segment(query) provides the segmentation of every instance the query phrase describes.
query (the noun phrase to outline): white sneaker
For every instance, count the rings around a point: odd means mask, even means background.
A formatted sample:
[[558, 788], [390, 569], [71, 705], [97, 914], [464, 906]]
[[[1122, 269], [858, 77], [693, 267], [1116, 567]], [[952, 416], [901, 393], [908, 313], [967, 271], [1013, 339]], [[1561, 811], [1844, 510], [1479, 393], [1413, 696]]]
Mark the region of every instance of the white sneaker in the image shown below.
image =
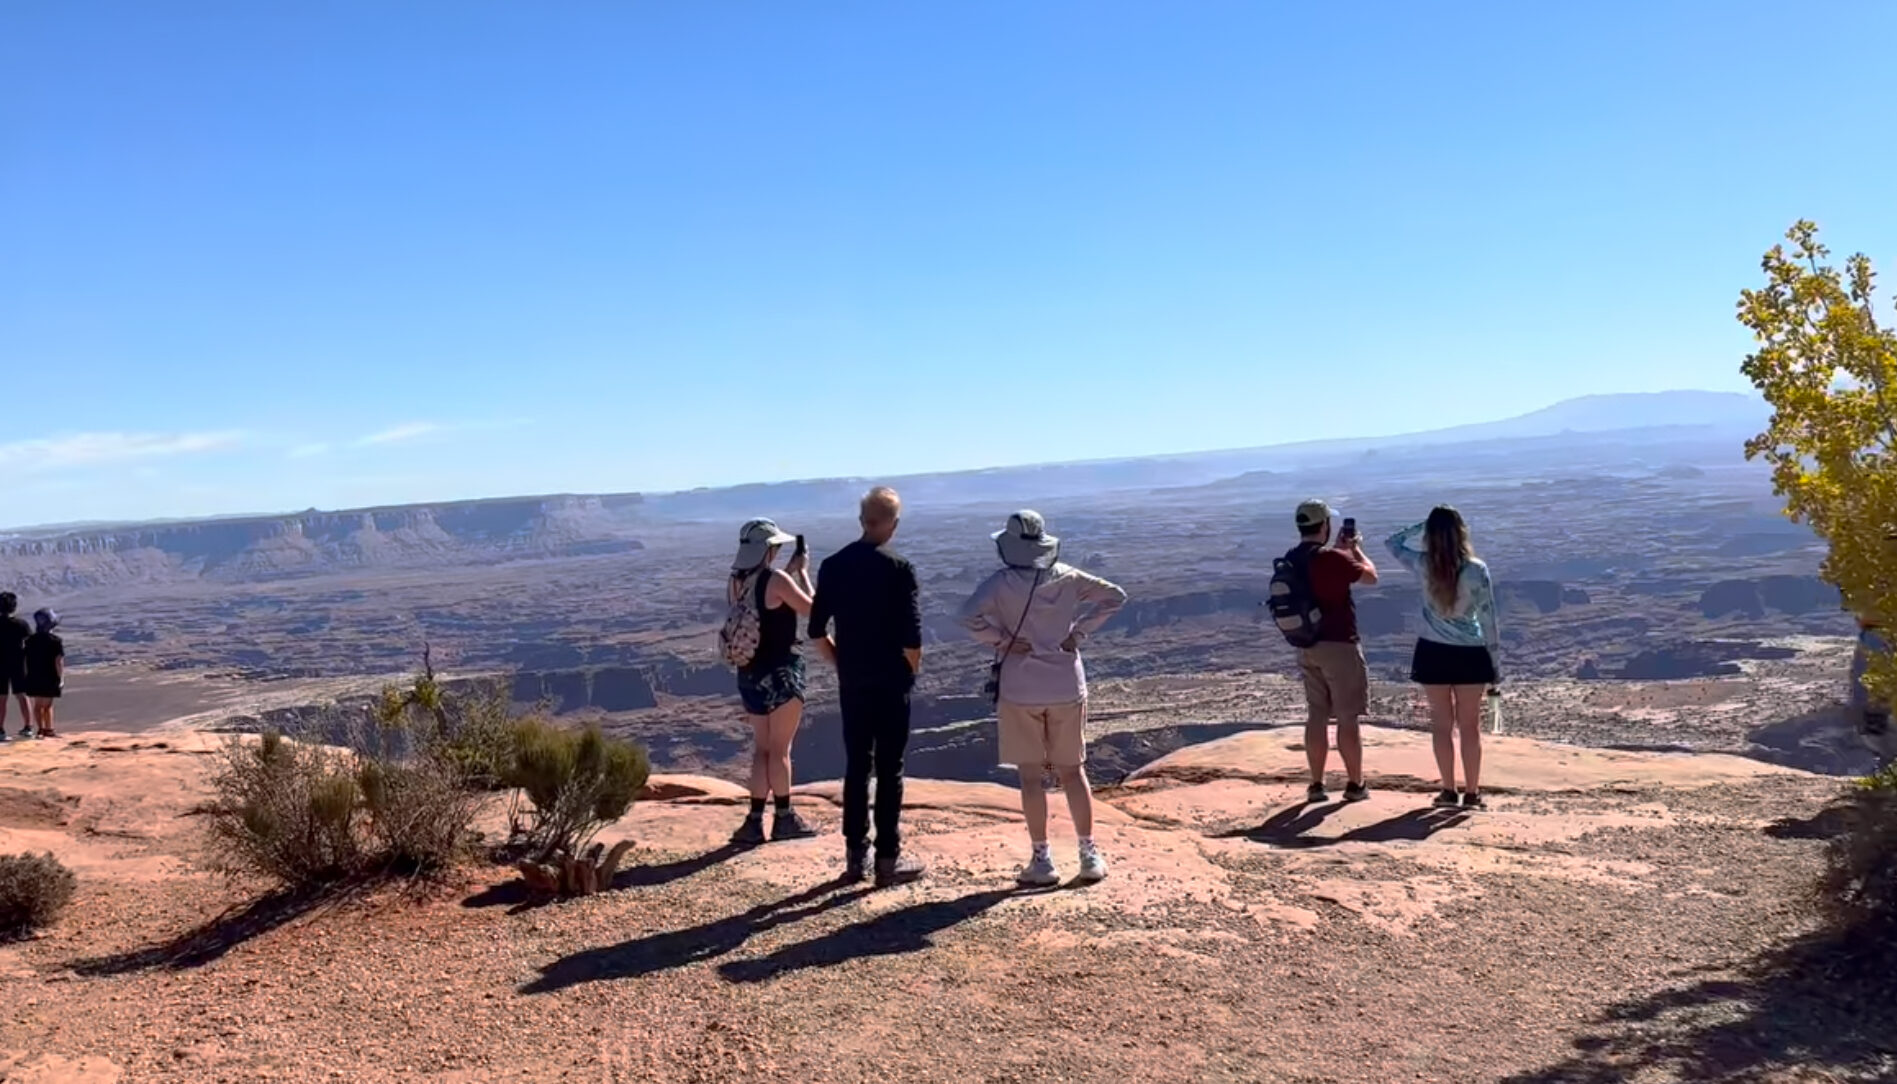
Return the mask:
[[1094, 883], [1104, 880], [1109, 872], [1107, 862], [1095, 846], [1081, 849], [1079, 870], [1076, 880], [1082, 883]]
[[1017, 875], [1016, 880], [1019, 885], [1026, 887], [1050, 887], [1058, 885], [1062, 879], [1050, 855], [1037, 853], [1031, 860]]

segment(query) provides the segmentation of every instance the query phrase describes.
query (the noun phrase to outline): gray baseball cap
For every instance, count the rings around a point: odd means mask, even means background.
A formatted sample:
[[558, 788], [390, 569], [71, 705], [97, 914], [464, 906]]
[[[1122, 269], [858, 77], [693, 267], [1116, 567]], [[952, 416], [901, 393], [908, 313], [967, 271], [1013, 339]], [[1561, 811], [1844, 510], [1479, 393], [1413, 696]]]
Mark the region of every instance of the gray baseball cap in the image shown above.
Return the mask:
[[1296, 523], [1301, 532], [1312, 532], [1327, 524], [1332, 517], [1333, 511], [1326, 501], [1314, 498], [1301, 503], [1296, 510]]

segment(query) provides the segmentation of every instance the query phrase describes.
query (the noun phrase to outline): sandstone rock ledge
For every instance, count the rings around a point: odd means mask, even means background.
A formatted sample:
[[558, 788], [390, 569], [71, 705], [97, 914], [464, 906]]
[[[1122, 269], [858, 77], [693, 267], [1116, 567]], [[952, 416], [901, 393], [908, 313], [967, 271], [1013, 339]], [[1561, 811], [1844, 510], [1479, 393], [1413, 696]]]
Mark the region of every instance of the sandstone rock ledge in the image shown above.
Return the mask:
[[[726, 845], [744, 794], [721, 780], [664, 775], [608, 841], [637, 840], [613, 892], [566, 904], [532, 907], [504, 870], [476, 870], [466, 884], [338, 901], [256, 901], [194, 867], [203, 756], [218, 738], [172, 734], [151, 741], [104, 734], [0, 748], [0, 852], [54, 850], [83, 878], [70, 916], [41, 940], [0, 948], [0, 974], [12, 1011], [0, 1019], [0, 1081], [495, 1080], [1028, 1080], [1517, 1081], [1869, 1079], [1896, 1067], [1897, 1025], [1777, 967], [1805, 931], [1793, 899], [1812, 874], [1834, 781], [1735, 757], [1602, 752], [1505, 737], [1489, 741], [1485, 773], [1494, 809], [1478, 816], [1427, 809], [1436, 783], [1426, 734], [1369, 730], [1371, 801], [1305, 807], [1301, 729], [1277, 727], [1178, 751], [1101, 795], [1096, 833], [1114, 866], [1101, 886], [1028, 894], [1010, 887], [1025, 850], [1016, 794], [995, 785], [911, 781], [905, 796], [909, 848], [933, 867], [923, 883], [881, 893], [838, 885], [837, 783], [800, 786], [797, 800], [825, 837], [742, 852]], [[1071, 868], [1071, 825], [1055, 795], [1057, 855]]]

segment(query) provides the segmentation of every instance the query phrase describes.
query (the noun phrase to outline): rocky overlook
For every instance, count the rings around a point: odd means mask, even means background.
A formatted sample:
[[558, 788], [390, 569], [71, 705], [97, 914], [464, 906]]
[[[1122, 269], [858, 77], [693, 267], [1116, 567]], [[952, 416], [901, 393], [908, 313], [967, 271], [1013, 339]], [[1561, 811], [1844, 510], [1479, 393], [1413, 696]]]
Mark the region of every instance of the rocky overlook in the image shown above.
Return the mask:
[[[534, 907], [504, 870], [485, 866], [433, 888], [320, 902], [258, 898], [195, 867], [203, 756], [219, 738], [183, 732], [148, 740], [101, 734], [8, 748], [0, 758], [0, 851], [54, 850], [82, 879], [72, 912], [40, 940], [0, 948], [11, 1011], [0, 1022], [0, 1081], [15, 1082], [421, 1081], [1070, 1080], [1354, 1082], [1872, 1081], [1897, 1073], [1897, 1020], [1832, 965], [1843, 949], [1811, 934], [1794, 903], [1814, 870], [1836, 782], [1742, 757], [1601, 751], [1502, 736], [1488, 742], [1489, 814], [1433, 811], [1427, 736], [1372, 727], [1367, 736], [1372, 800], [1355, 806], [1303, 804], [1299, 730], [1265, 727], [1178, 751], [1103, 792], [1096, 833], [1114, 865], [1105, 884], [1034, 894], [1011, 887], [1025, 845], [1014, 792], [991, 784], [912, 781], [906, 797], [909, 848], [933, 866], [923, 883], [881, 892], [837, 884], [836, 784], [808, 783], [796, 799], [824, 836], [742, 852], [724, 842], [742, 807], [739, 787], [699, 776], [660, 777], [611, 837], [638, 840], [612, 891], [561, 905]], [[1055, 852], [1071, 866], [1072, 827], [1056, 809]]]

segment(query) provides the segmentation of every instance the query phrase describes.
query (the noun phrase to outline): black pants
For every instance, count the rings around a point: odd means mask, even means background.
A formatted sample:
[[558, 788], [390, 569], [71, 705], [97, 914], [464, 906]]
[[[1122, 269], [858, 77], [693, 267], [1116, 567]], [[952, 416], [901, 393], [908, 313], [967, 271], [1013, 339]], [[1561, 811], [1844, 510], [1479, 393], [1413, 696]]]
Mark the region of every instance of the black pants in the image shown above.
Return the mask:
[[910, 734], [910, 691], [905, 687], [841, 687], [839, 694], [846, 759], [843, 795], [843, 831], [847, 845], [853, 852], [868, 849], [870, 837], [869, 782], [873, 771], [876, 780], [875, 849], [877, 858], [895, 858], [900, 854], [901, 842], [899, 824], [902, 802], [904, 757]]

